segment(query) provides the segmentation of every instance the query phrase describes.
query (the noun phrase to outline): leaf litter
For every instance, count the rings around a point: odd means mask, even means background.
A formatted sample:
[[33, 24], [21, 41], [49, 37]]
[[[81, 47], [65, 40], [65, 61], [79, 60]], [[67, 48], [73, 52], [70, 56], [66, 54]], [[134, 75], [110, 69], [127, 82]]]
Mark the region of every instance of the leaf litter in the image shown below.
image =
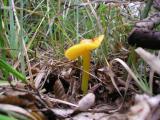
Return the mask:
[[[153, 97], [147, 94], [138, 94], [142, 92], [137, 89], [138, 79], [134, 73], [129, 67], [126, 62], [128, 52], [122, 51], [124, 55], [124, 59], [121, 54], [118, 54], [109, 56], [109, 61], [108, 66], [94, 64], [94, 62], [92, 62], [90, 74], [89, 88], [88, 93], [84, 96], [80, 90], [81, 76], [81, 69], [79, 65], [78, 61], [67, 61], [66, 59], [54, 60], [52, 55], [53, 51], [50, 50], [42, 53], [36, 58], [31, 61], [31, 69], [32, 75], [34, 79], [34, 85], [31, 86], [30, 84], [26, 85], [15, 81], [9, 84], [0, 86], [0, 114], [10, 115], [16, 118], [23, 118], [33, 120], [49, 120], [53, 119], [58, 120], [84, 120], [113, 120], [111, 119], [119, 120], [157, 120], [160, 118], [159, 114], [160, 110], [159, 107], [160, 99], [159, 95]], [[138, 53], [150, 66], [153, 70], [159, 73], [157, 62], [159, 59], [158, 57], [153, 59], [153, 55], [150, 57], [147, 52], [142, 49], [140, 53], [138, 48]], [[146, 56], [147, 54], [147, 59], [142, 56]], [[127, 77], [123, 77], [125, 73]], [[153, 75], [149, 77], [155, 77]], [[27, 77], [29, 80], [30, 76]]]

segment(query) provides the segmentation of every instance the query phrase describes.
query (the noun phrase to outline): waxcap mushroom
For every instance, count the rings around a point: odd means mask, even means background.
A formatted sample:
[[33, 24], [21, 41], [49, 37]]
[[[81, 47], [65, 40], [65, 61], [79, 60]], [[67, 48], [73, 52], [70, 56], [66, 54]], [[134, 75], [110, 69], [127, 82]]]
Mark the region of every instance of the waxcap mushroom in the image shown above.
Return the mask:
[[87, 52], [97, 48], [100, 46], [102, 41], [104, 37], [104, 35], [101, 35], [97, 37], [92, 39], [85, 39], [81, 40], [79, 44], [74, 45], [68, 49], [66, 50], [65, 55], [69, 60], [73, 60], [80, 56], [84, 56], [82, 55], [85, 54]]

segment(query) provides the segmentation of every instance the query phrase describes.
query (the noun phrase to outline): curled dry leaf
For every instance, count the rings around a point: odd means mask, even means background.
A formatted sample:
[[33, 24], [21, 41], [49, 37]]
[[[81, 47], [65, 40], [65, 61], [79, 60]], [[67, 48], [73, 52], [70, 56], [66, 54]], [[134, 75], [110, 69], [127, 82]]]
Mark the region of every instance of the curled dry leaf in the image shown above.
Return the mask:
[[93, 93], [89, 93], [83, 97], [78, 103], [78, 110], [83, 111], [85, 111], [89, 109], [95, 102], [95, 95]]
[[67, 69], [66, 71], [65, 67], [61, 72], [61, 76], [64, 78], [68, 78], [69, 80], [72, 70], [72, 68]]
[[146, 51], [142, 48], [138, 48], [135, 50], [137, 54], [139, 54], [141, 58], [143, 58], [146, 63], [150, 65], [151, 68], [159, 74], [160, 74], [160, 59], [154, 55]]
[[55, 82], [55, 83], [53, 87], [56, 98], [63, 100], [66, 100], [66, 96], [65, 91], [63, 85], [59, 79], [58, 78]]
[[[119, 62], [126, 70], [129, 74], [136, 82], [143, 91], [149, 94], [152, 94], [150, 92], [145, 89], [145, 88], [140, 82], [137, 77], [127, 64], [122, 60], [118, 58], [113, 59], [111, 62], [111, 66], [113, 63], [114, 62]], [[127, 84], [126, 85], [127, 87]]]
[[42, 80], [46, 74], [45, 70], [46, 68], [47, 67], [43, 67], [39, 72], [35, 79], [35, 88], [39, 88], [40, 86], [40, 84]]

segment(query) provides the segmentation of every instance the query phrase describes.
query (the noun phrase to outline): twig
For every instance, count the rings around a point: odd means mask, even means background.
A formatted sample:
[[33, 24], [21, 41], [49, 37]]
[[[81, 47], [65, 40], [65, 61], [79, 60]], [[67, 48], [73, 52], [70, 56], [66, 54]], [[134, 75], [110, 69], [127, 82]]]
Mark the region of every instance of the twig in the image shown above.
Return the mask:
[[152, 69], [150, 70], [149, 79], [149, 84], [151, 93], [153, 94], [153, 82], [154, 74], [154, 70]]
[[158, 31], [153, 31], [152, 29], [158, 25], [160, 24], [160, 13], [155, 13], [155, 14], [151, 16], [146, 19], [140, 21], [135, 24], [135, 26], [128, 37], [128, 43], [133, 46], [146, 48], [153, 49], [160, 49], [160, 32]]
[[[65, 104], [71, 106], [78, 108], [78, 105], [65, 101], [59, 99], [48, 97], [47, 98], [47, 99], [53, 102]], [[42, 96], [43, 99], [46, 99], [46, 97]]]

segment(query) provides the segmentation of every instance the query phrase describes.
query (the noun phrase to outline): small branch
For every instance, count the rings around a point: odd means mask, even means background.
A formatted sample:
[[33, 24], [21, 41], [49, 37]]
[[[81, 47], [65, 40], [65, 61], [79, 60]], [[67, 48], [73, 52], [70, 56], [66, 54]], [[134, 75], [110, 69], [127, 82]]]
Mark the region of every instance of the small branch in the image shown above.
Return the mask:
[[157, 13], [153, 15], [146, 19], [140, 21], [135, 24], [135, 26], [128, 37], [128, 43], [133, 46], [146, 48], [153, 49], [160, 49], [160, 32], [151, 30], [160, 24], [160, 13]]
[[135, 27], [137, 28], [141, 28], [150, 29], [150, 30], [154, 28], [155, 27], [160, 24], [160, 13], [155, 13], [155, 14], [151, 16], [146, 19], [140, 21], [136, 23]]
[[153, 7], [158, 10], [160, 11], [160, 0], [154, 0], [153, 3]]
[[128, 38], [128, 43], [133, 46], [146, 48], [153, 49], [160, 49], [160, 32], [153, 31], [141, 28], [135, 28], [131, 33]]

